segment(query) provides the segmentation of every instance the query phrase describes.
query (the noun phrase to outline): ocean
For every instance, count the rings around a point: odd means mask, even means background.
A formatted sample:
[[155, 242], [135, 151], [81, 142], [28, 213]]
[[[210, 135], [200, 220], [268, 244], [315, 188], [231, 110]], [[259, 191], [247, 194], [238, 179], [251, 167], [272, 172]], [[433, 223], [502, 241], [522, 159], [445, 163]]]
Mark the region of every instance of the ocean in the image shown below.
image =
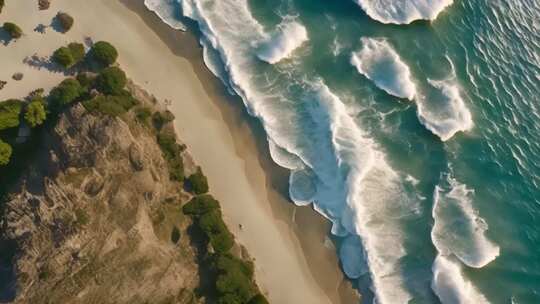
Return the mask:
[[241, 97], [249, 113], [260, 120], [266, 133], [272, 158], [279, 165], [290, 170], [290, 198], [298, 205], [309, 205], [331, 221], [342, 269], [360, 291], [366, 303], [540, 303], [540, 0], [266, 0], [145, 0], [145, 4], [173, 28], [182, 30], [187, 23], [199, 27], [206, 65], [235, 94]]

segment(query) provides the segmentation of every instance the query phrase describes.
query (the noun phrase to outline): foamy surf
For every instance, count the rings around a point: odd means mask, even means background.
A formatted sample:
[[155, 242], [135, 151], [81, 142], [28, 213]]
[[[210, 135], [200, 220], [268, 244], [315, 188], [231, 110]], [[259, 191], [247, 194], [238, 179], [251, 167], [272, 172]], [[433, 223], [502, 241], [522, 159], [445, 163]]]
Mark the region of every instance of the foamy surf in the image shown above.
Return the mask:
[[485, 298], [462, 273], [461, 263], [474, 268], [481, 268], [493, 261], [499, 254], [500, 248], [484, 235], [488, 228], [487, 223], [479, 216], [477, 211], [472, 207], [474, 191], [448, 176], [442, 185], [436, 186], [434, 193], [434, 204], [432, 212], [434, 223], [431, 234], [432, 241], [439, 253], [434, 262], [432, 268], [433, 275], [432, 286], [433, 291], [437, 294], [442, 303], [489, 303]]
[[433, 272], [432, 289], [439, 299], [444, 304], [489, 304], [489, 301], [477, 289], [470, 281], [463, 276], [461, 266], [458, 261], [454, 261], [450, 258], [438, 254], [433, 264], [432, 271]]
[[354, 0], [371, 18], [382, 23], [404, 24], [408, 24], [416, 20], [435, 20], [442, 11], [453, 3], [453, 0]]
[[266, 39], [259, 48], [258, 55], [257, 53], [258, 58], [271, 64], [275, 64], [291, 55], [293, 51], [300, 47], [302, 44], [308, 40], [308, 34], [306, 28], [298, 22], [294, 21], [287, 21], [279, 25], [277, 30]]
[[417, 112], [419, 120], [426, 128], [439, 137], [442, 141], [446, 141], [453, 137], [456, 133], [470, 130], [473, 126], [472, 116], [464, 101], [460, 92], [460, 88], [455, 79], [435, 80], [427, 79], [432, 88], [428, 88], [425, 94], [417, 97]]
[[180, 9], [180, 5], [178, 0], [144, 0], [144, 3], [147, 8], [157, 14], [159, 18], [173, 29], [182, 30], [186, 29], [185, 25], [180, 21], [181, 14]]
[[416, 87], [412, 79], [409, 67], [403, 62], [398, 54], [386, 40], [371, 38], [361, 38], [362, 48], [358, 51], [353, 53], [351, 57], [351, 64], [356, 67], [357, 71], [375, 83], [375, 85], [389, 94], [397, 97], [412, 100], [416, 94]]

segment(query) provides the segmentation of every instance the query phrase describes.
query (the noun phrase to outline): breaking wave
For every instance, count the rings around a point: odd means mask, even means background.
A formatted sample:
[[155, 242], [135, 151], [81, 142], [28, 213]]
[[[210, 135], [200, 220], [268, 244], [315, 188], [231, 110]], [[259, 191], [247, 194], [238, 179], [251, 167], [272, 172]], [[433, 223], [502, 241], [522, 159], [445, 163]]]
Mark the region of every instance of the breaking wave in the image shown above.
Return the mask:
[[473, 122], [471, 114], [464, 101], [461, 95], [459, 86], [454, 76], [452, 79], [438, 80], [432, 80], [428, 79], [431, 89], [426, 90], [426, 95], [418, 96], [417, 109], [417, 113], [420, 121], [426, 128], [439, 137], [442, 141], [446, 141], [453, 137], [457, 132], [469, 130], [473, 127]]
[[180, 9], [180, 5], [178, 0], [144, 0], [144, 3], [147, 8], [152, 11], [164, 22], [171, 27], [178, 30], [185, 30], [186, 28], [184, 24], [180, 21], [181, 15]]
[[442, 11], [453, 3], [453, 0], [354, 0], [371, 18], [382, 23], [403, 24], [407, 24], [417, 20], [435, 20]]
[[272, 64], [274, 64], [290, 56], [293, 51], [295, 50], [308, 40], [308, 33], [304, 26], [297, 22], [293, 21], [294, 22], [287, 22], [279, 26], [275, 33], [274, 33], [261, 45], [257, 56], [262, 60]]
[[434, 223], [431, 233], [432, 241], [439, 253], [432, 267], [433, 275], [432, 288], [443, 303], [488, 303], [485, 299], [463, 275], [461, 271], [461, 263], [474, 268], [482, 268], [497, 258], [500, 250], [498, 246], [488, 239], [485, 234], [488, 229], [487, 223], [479, 216], [477, 211], [472, 207], [474, 191], [449, 176], [441, 185], [436, 186], [434, 193], [434, 204], [432, 212]]
[[381, 39], [367, 38], [361, 38], [362, 46], [361, 50], [353, 53], [351, 58], [351, 62], [360, 73], [375, 83], [376, 86], [394, 96], [411, 100], [416, 96], [416, 88], [411, 75], [409, 67], [402, 61], [398, 54], [387, 41]]

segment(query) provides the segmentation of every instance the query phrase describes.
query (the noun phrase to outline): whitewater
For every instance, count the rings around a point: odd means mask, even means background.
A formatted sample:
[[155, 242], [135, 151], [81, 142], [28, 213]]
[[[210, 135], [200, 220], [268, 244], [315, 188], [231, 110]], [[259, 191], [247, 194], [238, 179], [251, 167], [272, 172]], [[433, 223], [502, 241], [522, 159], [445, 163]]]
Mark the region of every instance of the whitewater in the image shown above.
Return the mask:
[[[282, 0], [267, 4], [244, 0], [145, 0], [145, 4], [173, 28], [180, 29], [193, 20], [201, 32], [200, 40], [206, 65], [227, 87], [231, 93], [240, 96], [249, 114], [259, 119], [265, 130], [272, 160], [289, 171], [289, 196], [298, 207], [310, 205], [330, 222], [343, 272], [363, 294], [364, 301], [378, 303], [499, 303], [499, 299], [523, 303], [534, 303], [534, 280], [514, 281], [506, 253], [535, 264], [536, 258], [519, 251], [512, 242], [528, 247], [535, 237], [518, 237], [511, 217], [501, 219], [499, 213], [526, 212], [515, 216], [527, 221], [528, 212], [536, 212], [536, 208], [525, 204], [537, 197], [535, 190], [540, 184], [534, 172], [540, 170], [530, 156], [540, 154], [540, 149], [530, 137], [540, 128], [530, 117], [540, 117], [535, 98], [540, 95], [532, 79], [540, 73], [534, 51], [540, 47], [526, 40], [531, 34], [512, 34], [518, 23], [507, 20], [519, 19], [521, 24], [529, 24], [539, 16], [517, 4], [508, 7], [486, 6], [475, 0], [460, 2], [437, 0], [394, 1], [390, 0], [353, 0], [336, 3]], [[510, 75], [498, 70], [502, 64], [506, 69], [519, 68]], [[511, 78], [519, 72], [527, 75], [520, 81]], [[503, 47], [508, 39], [518, 39], [511, 47]], [[511, 59], [518, 58], [526, 63], [523, 68]], [[471, 14], [476, 10], [486, 10], [485, 14]], [[513, 287], [505, 289], [500, 282]], [[528, 229], [536, 229], [532, 221]], [[494, 54], [505, 57], [499, 61]]]

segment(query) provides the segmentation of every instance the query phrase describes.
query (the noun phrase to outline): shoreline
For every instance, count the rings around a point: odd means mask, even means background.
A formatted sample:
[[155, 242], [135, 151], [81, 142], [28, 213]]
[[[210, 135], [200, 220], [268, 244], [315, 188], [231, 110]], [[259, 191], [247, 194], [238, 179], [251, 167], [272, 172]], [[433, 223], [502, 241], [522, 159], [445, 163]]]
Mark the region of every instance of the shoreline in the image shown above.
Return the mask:
[[[199, 31], [190, 24], [186, 26], [186, 31], [175, 30], [161, 20], [154, 12], [150, 11], [140, 2], [135, 3], [131, 0], [120, 0], [126, 7], [136, 13], [159, 37], [176, 55], [188, 60], [207, 93], [211, 95], [210, 99], [221, 112], [221, 117], [226, 123], [233, 137], [238, 155], [244, 159], [252, 158], [253, 152], [257, 157], [257, 161], [246, 166], [246, 174], [252, 175], [249, 169], [258, 165], [263, 169], [266, 181], [268, 202], [271, 208], [274, 219], [288, 226], [281, 232], [288, 233], [300, 243], [300, 258], [305, 258], [311, 275], [330, 298], [331, 303], [351, 303], [360, 301], [351, 283], [342, 273], [337, 256], [337, 252], [332, 242], [329, 238], [330, 222], [318, 213], [310, 206], [297, 207], [288, 197], [289, 181], [289, 171], [275, 164], [271, 158], [265, 133], [261, 124], [257, 119], [248, 114], [241, 98], [237, 95], [230, 95], [225, 86], [205, 65], [202, 55], [202, 50], [196, 37]], [[238, 232], [236, 227], [231, 227], [237, 236]]]
[[[30, 32], [30, 25], [35, 26], [61, 9], [75, 17], [75, 27], [65, 35], [48, 30], [46, 41], [30, 41], [25, 37], [7, 47], [27, 51], [5, 59], [15, 61], [38, 52], [40, 56], [49, 56], [55, 48], [74, 40], [81, 41], [88, 36], [110, 41], [117, 47], [122, 55], [118, 61], [135, 82], [161, 100], [168, 99], [174, 102], [170, 108], [177, 117], [175, 124], [176, 131], [183, 142], [187, 144], [191, 154], [207, 175], [215, 195], [223, 204], [225, 219], [239, 242], [244, 245], [255, 260], [257, 281], [265, 291], [270, 292], [270, 302], [281, 303], [307, 302], [312, 303], [344, 303], [359, 302], [349, 281], [344, 278], [338, 263], [335, 249], [326, 247], [330, 224], [310, 207], [297, 207], [288, 200], [288, 171], [277, 166], [270, 158], [265, 135], [259, 122], [247, 114], [240, 97], [228, 95], [225, 86], [205, 67], [195, 34], [172, 29], [137, 0], [99, 1], [91, 4], [66, 0], [53, 1], [50, 9], [26, 20], [20, 20], [29, 36], [41, 35]], [[18, 84], [11, 79], [7, 89], [0, 91], [0, 96], [15, 97], [16, 92], [22, 96], [28, 92], [21, 93], [21, 86], [51, 88], [63, 75], [38, 70], [16, 62], [25, 71], [25, 79]], [[271, 245], [283, 244], [277, 248], [266, 248], [260, 241], [263, 234]], [[99, 25], [94, 15], [109, 20], [110, 24]], [[286, 287], [279, 278], [296, 283]], [[3, 20], [10, 11], [8, 6], [0, 16]], [[231, 204], [241, 200], [240, 207]], [[29, 8], [29, 3], [20, 3]], [[241, 223], [246, 229], [239, 229]], [[13, 83], [16, 88], [8, 88]]]

